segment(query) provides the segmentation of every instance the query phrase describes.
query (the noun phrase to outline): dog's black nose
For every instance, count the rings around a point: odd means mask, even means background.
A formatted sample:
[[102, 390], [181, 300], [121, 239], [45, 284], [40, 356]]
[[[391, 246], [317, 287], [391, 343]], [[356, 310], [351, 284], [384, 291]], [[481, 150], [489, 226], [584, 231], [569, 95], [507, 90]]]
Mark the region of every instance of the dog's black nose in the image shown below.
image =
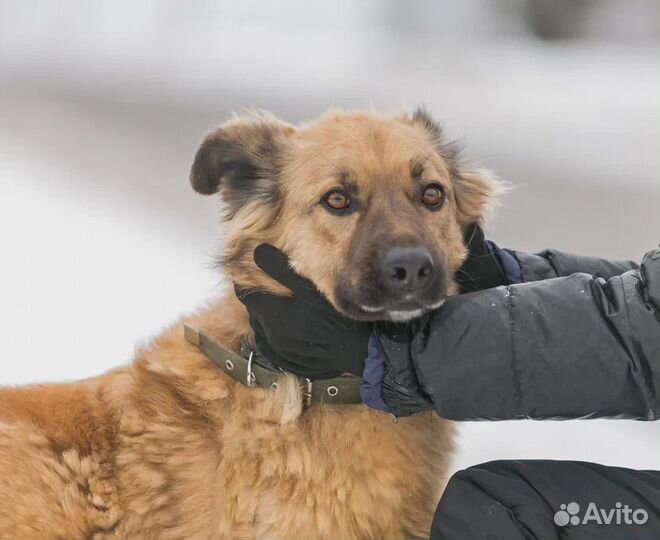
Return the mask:
[[429, 251], [422, 247], [400, 247], [396, 246], [389, 249], [381, 261], [381, 276], [385, 285], [392, 290], [398, 292], [416, 292], [422, 290], [433, 281], [434, 273], [434, 261]]

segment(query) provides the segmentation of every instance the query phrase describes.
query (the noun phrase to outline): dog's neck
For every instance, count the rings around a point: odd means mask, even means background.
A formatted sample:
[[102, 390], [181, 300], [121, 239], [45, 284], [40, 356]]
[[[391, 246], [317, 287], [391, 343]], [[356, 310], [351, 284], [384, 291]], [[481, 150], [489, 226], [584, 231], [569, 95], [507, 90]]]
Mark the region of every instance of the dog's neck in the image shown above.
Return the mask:
[[[287, 373], [276, 367], [266, 358], [256, 353], [248, 343], [243, 341], [240, 354], [228, 349], [212, 335], [188, 323], [184, 323], [184, 335], [186, 340], [197, 348], [218, 368], [231, 378], [245, 386], [259, 388], [265, 390], [275, 391], [279, 388], [281, 378]], [[360, 392], [363, 381], [360, 377], [341, 375], [340, 376], [317, 379], [311, 379], [307, 377], [298, 377], [303, 406], [307, 407], [315, 403], [336, 404], [356, 404], [361, 402], [361, 396]]]

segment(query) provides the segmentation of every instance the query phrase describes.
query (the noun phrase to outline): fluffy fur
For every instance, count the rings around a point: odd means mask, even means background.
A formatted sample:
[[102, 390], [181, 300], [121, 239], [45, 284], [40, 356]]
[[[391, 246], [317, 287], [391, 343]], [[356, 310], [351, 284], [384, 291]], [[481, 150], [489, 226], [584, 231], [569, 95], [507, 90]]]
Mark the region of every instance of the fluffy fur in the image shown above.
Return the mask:
[[[232, 292], [220, 301], [176, 323], [139, 352], [131, 365], [80, 383], [0, 390], [0, 540], [15, 540], [199, 540], [394, 539], [426, 537], [446, 475], [452, 448], [452, 425], [429, 412], [394, 422], [391, 416], [359, 406], [314, 406], [304, 411], [297, 380], [286, 374], [275, 391], [247, 388], [227, 377], [183, 337], [182, 321], [191, 322], [236, 351], [240, 338], [250, 332], [246, 312]], [[455, 155], [446, 153], [438, 128], [423, 113], [395, 118], [334, 112], [313, 125], [294, 128], [271, 118], [237, 118], [204, 140], [192, 170], [192, 185], [201, 193], [221, 192], [226, 206], [228, 237], [221, 265], [229, 277], [245, 286], [287, 292], [257, 269], [250, 256], [255, 244], [266, 240], [288, 251], [297, 270], [311, 279], [333, 302], [340, 266], [350, 255], [351, 238], [360, 222], [337, 228], [320, 209], [306, 210], [330, 170], [345, 163], [373, 184], [384, 166], [394, 170], [420, 148], [427, 153], [437, 176], [443, 174], [450, 191], [450, 204], [443, 216], [428, 217], [432, 243], [441, 247], [450, 272], [456, 270], [466, 254], [459, 237], [468, 222], [481, 219], [491, 197], [491, 183], [483, 175], [462, 169]]]

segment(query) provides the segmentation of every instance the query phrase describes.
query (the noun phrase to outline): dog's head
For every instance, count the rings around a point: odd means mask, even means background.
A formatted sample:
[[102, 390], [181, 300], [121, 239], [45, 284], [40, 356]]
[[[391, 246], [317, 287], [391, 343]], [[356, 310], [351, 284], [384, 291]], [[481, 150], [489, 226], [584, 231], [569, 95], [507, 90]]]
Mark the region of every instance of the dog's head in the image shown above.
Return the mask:
[[497, 184], [483, 171], [467, 169], [460, 164], [455, 146], [444, 141], [441, 129], [421, 110], [410, 116], [386, 117], [361, 113], [333, 112], [310, 124], [297, 128], [265, 115], [234, 119], [206, 137], [196, 154], [190, 178], [195, 191], [205, 194], [221, 193], [228, 228], [222, 265], [230, 278], [241, 286], [286, 294], [282, 287], [260, 271], [253, 261], [253, 249], [261, 242], [271, 243], [287, 253], [296, 272], [310, 279], [338, 310], [350, 318], [366, 320], [407, 320], [439, 306], [447, 296], [456, 293], [454, 276], [467, 255], [462, 236], [469, 224], [482, 221], [497, 191]]

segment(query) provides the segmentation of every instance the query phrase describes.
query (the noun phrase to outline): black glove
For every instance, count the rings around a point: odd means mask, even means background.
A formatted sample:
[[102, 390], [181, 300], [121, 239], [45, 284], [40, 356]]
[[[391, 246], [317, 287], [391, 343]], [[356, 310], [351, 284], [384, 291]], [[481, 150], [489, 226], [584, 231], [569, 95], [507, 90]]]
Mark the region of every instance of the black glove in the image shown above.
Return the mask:
[[[477, 224], [473, 224], [465, 231], [464, 242], [469, 251], [466, 260], [456, 274], [456, 279], [459, 285], [461, 294], [509, 284], [509, 281], [497, 257], [488, 246], [488, 242], [485, 239], [483, 231]], [[492, 243], [494, 249], [500, 249]]]
[[369, 323], [354, 321], [343, 316], [325, 299], [312, 282], [294, 272], [286, 255], [270, 244], [261, 244], [254, 250], [254, 260], [260, 269], [291, 290], [294, 296], [286, 297], [260, 292], [250, 291], [235, 286], [236, 296], [247, 307], [258, 351], [276, 365], [299, 376], [315, 379], [336, 377], [345, 371], [362, 377], [371, 327]]

